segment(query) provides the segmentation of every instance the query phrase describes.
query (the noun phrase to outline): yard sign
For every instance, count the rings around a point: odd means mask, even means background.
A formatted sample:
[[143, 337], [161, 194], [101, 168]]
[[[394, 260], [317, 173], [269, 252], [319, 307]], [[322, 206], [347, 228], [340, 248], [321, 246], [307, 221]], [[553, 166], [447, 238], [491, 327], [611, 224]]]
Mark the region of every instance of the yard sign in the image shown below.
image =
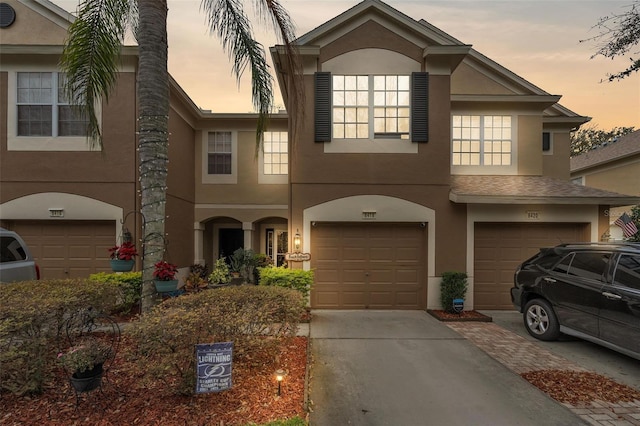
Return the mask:
[[203, 344], [196, 344], [196, 351], [197, 373], [195, 394], [202, 393], [219, 392], [232, 388], [232, 364], [233, 342], [221, 342], [223, 343]]

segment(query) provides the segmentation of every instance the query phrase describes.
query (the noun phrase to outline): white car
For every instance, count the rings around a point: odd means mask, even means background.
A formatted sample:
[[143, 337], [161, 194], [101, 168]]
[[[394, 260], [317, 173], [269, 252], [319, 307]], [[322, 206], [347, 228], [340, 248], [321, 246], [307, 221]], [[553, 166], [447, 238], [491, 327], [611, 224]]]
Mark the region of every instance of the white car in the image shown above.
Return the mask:
[[6, 283], [18, 281], [26, 281], [39, 279], [39, 270], [27, 246], [20, 236], [14, 232], [0, 228], [0, 283]]

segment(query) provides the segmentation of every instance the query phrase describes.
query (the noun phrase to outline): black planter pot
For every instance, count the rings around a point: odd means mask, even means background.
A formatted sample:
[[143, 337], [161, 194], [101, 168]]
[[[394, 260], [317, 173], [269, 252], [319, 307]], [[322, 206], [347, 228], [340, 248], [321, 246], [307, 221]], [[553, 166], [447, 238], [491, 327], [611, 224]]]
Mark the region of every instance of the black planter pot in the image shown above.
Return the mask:
[[75, 390], [79, 393], [88, 392], [93, 390], [101, 386], [101, 382], [103, 375], [103, 365], [98, 363], [94, 368], [90, 370], [86, 370], [82, 372], [75, 372], [70, 378], [71, 384]]

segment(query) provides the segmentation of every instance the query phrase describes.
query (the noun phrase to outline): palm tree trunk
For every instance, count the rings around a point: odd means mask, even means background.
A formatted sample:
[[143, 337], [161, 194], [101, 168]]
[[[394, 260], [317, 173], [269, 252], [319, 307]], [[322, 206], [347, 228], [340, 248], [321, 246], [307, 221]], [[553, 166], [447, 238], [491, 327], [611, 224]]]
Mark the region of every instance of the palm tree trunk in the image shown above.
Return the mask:
[[168, 57], [167, 32], [167, 0], [138, 0], [139, 14], [139, 60], [137, 90], [139, 105], [138, 139], [139, 155], [139, 166], [141, 197], [141, 211], [145, 219], [143, 234], [143, 283], [141, 307], [145, 313], [159, 301], [153, 282], [153, 265], [163, 258], [166, 246], [165, 233], [165, 214], [168, 156], [169, 83], [167, 67]]

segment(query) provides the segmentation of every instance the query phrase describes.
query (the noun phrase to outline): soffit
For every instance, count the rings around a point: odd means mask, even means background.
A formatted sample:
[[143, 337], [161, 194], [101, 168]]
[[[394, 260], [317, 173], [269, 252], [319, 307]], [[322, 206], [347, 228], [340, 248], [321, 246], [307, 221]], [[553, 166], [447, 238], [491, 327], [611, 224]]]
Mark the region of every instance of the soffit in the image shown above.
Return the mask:
[[574, 184], [568, 181], [558, 179], [545, 176], [526, 176], [512, 175], [508, 176], [480, 175], [453, 175], [451, 179], [451, 188], [449, 198], [452, 202], [458, 203], [481, 204], [570, 204], [593, 205], [630, 205], [640, 203], [640, 197], [621, 194], [613, 192]]

